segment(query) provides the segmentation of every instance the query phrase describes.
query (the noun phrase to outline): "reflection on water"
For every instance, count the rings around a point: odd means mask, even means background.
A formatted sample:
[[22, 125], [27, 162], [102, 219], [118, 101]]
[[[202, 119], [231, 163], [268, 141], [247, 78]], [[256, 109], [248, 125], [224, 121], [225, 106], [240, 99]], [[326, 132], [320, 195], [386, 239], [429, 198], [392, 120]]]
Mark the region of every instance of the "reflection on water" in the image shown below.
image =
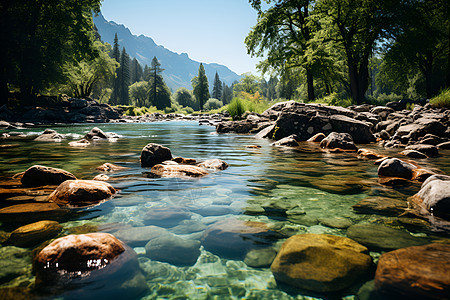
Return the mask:
[[[100, 141], [84, 148], [68, 147], [70, 139], [59, 143], [36, 142], [29, 140], [0, 141], [1, 144], [13, 143], [19, 146], [0, 150], [0, 177], [5, 179], [35, 164], [61, 168], [73, 173], [80, 179], [91, 179], [100, 173], [94, 169], [107, 162], [130, 168], [110, 175], [110, 184], [121, 191], [115, 198], [92, 209], [78, 212], [62, 224], [65, 229], [62, 235], [98, 231], [121, 234], [132, 245], [139, 256], [139, 263], [149, 289], [141, 299], [168, 298], [206, 299], [210, 297], [229, 298], [293, 299], [300, 294], [310, 294], [303, 291], [292, 291], [276, 284], [269, 268], [252, 268], [243, 262], [245, 254], [236, 256], [233, 247], [247, 247], [249, 243], [257, 246], [248, 249], [277, 249], [285, 238], [298, 233], [327, 233], [346, 237], [346, 227], [365, 221], [389, 224], [395, 223], [394, 218], [354, 213], [352, 206], [365, 198], [377, 196], [404, 200], [419, 190], [419, 184], [413, 184], [395, 189], [379, 185], [374, 161], [356, 159], [355, 154], [337, 153], [324, 153], [307, 143], [295, 150], [271, 147], [269, 141], [255, 139], [251, 136], [227, 134], [217, 135], [212, 127], [200, 126], [194, 122], [161, 122], [148, 124], [98, 124], [99, 128], [106, 132], [114, 132], [124, 137], [115, 142]], [[219, 157], [231, 166], [226, 170], [213, 173], [201, 179], [147, 178], [142, 173], [149, 170], [140, 167], [139, 159], [142, 148], [149, 142], [163, 145], [171, 149], [173, 155], [200, 160]], [[183, 266], [161, 262], [146, 255], [152, 241], [168, 248], [157, 256], [200, 253], [195, 265]], [[0, 287], [27, 286], [33, 282], [28, 252], [21, 262], [30, 269], [11, 277], [0, 278]], [[60, 133], [76, 138], [88, 132], [94, 126], [88, 125], [53, 126]], [[450, 175], [450, 162], [444, 158], [433, 158], [419, 164], [431, 169], [438, 169]], [[259, 229], [255, 231], [271, 237], [264, 239], [230, 225], [241, 221]], [[19, 130], [28, 134], [41, 133], [43, 129]], [[391, 155], [397, 152], [376, 148], [378, 152]], [[248, 148], [247, 145], [258, 145], [262, 148]], [[5, 224], [0, 230], [11, 231]], [[215, 227], [224, 222], [230, 226]], [[198, 253], [198, 241], [203, 243]], [[228, 247], [219, 247], [224, 241]], [[9, 258], [4, 253], [2, 260]], [[169, 256], [165, 261], [172, 261]]]

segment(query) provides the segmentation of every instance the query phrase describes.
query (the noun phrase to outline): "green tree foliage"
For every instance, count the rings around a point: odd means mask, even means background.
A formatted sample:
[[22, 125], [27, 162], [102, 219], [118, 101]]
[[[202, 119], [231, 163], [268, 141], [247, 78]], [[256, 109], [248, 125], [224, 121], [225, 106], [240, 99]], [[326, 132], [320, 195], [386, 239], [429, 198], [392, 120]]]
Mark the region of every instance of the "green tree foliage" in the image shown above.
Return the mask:
[[110, 45], [101, 43], [100, 41], [95, 41], [94, 46], [98, 54], [98, 55], [85, 58], [79, 61], [64, 64], [64, 74], [66, 78], [68, 88], [70, 89], [70, 94], [75, 97], [81, 98], [85, 98], [92, 95], [95, 86], [106, 86], [115, 73], [115, 72], [119, 65], [115, 60], [109, 56]]
[[223, 106], [223, 102], [215, 98], [209, 98], [204, 105], [204, 109], [207, 111], [221, 108]]
[[81, 59], [86, 55], [96, 55], [93, 46], [94, 37], [92, 15], [92, 11], [100, 12], [100, 0], [71, 1], [67, 0], [55, 1], [31, 0], [19, 0], [17, 1], [2, 1], [0, 5], [0, 26], [1, 30], [0, 39], [0, 104], [6, 103], [8, 91], [8, 83], [20, 86], [21, 96], [24, 101], [31, 104], [34, 96], [52, 83], [59, 82], [63, 77], [63, 63]]
[[182, 87], [177, 90], [174, 95], [174, 101], [184, 107], [190, 107], [195, 110], [199, 110], [199, 105], [192, 93], [192, 92], [187, 89]]
[[210, 97], [208, 80], [202, 63], [201, 63], [199, 67], [198, 76], [197, 76], [192, 79], [193, 93], [198, 101], [200, 110], [202, 110], [204, 104]]
[[161, 74], [164, 70], [159, 62], [155, 56], [152, 60], [151, 66], [149, 69], [149, 79], [148, 83], [149, 89], [149, 96], [150, 104], [157, 107], [157, 109], [161, 110], [167, 107], [171, 107], [171, 103], [170, 98], [171, 94], [170, 90], [167, 86]]
[[146, 66], [145, 64], [143, 72], [143, 80], [148, 81], [150, 80], [150, 69], [147, 64]]
[[233, 87], [233, 92], [236, 96], [241, 92], [250, 93], [248, 94], [253, 94], [260, 91], [260, 78], [250, 73], [247, 73], [243, 75], [243, 76]]
[[146, 81], [138, 81], [129, 86], [129, 94], [132, 106], [133, 105], [139, 107], [149, 107], [149, 89], [148, 82]]
[[133, 58], [130, 69], [130, 83], [132, 84], [139, 81], [143, 80], [143, 70], [136, 58]]
[[214, 80], [213, 85], [212, 97], [216, 99], [221, 100], [222, 96], [222, 92], [223, 86], [222, 88], [222, 83], [220, 80], [218, 73], [216, 72]]
[[221, 99], [224, 104], [227, 104], [231, 102], [233, 95], [233, 89], [234, 88], [230, 87], [224, 83], [223, 82], [222, 93]]
[[[112, 93], [110, 101], [111, 105], [115, 105], [119, 104], [120, 94], [120, 81], [119, 72], [117, 72], [117, 73], [113, 80]], [[120, 67], [120, 51], [118, 37], [116, 32], [115, 34], [113, 46], [113, 49], [111, 54], [112, 58], [116, 60]]]
[[251, 56], [268, 57], [258, 66], [264, 73], [270, 68], [281, 69], [302, 68], [306, 74], [308, 91], [308, 97], [311, 101], [315, 98], [314, 91], [314, 84], [312, 60], [307, 59], [306, 51], [308, 44], [312, 37], [313, 25], [309, 21], [311, 6], [315, 1], [303, 0], [282, 0], [274, 1], [268, 0], [267, 3], [275, 3], [267, 11], [261, 11], [261, 0], [249, 0], [253, 7], [259, 11], [257, 23], [252, 29], [245, 40], [248, 52]]
[[120, 58], [120, 66], [118, 70], [119, 86], [119, 95], [120, 97], [119, 104], [126, 105], [129, 103], [129, 94], [128, 94], [130, 82], [130, 67], [131, 61], [129, 56], [124, 46], [122, 50]]

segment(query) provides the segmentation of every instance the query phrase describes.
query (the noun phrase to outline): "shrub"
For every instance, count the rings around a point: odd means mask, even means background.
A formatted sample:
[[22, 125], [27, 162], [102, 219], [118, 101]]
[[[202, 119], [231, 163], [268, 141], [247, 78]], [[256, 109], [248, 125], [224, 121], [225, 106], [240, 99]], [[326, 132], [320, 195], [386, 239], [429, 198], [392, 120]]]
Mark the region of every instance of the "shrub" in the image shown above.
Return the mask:
[[442, 108], [450, 108], [450, 88], [448, 88], [441, 91], [440, 94], [434, 97], [430, 100], [430, 104], [435, 107]]
[[245, 106], [244, 108], [243, 100], [239, 98], [233, 98], [231, 102], [228, 106], [227, 109], [231, 116], [233, 120], [236, 120], [241, 118], [245, 111]]
[[208, 111], [210, 110], [217, 109], [221, 108], [223, 106], [223, 102], [219, 100], [214, 98], [209, 98], [205, 104], [204, 104], [203, 108]]
[[350, 98], [340, 98], [338, 94], [334, 92], [326, 96], [315, 100], [314, 103], [317, 103], [327, 105], [338, 106], [347, 107], [351, 105], [352, 105], [352, 99]]

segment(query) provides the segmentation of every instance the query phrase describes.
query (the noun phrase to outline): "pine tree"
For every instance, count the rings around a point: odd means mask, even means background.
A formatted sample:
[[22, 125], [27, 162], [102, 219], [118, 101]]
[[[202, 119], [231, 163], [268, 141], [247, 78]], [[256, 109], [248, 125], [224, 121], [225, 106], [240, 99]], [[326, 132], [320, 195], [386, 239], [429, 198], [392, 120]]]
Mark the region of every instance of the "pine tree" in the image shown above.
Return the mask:
[[119, 70], [120, 78], [119, 92], [120, 98], [119, 103], [123, 105], [127, 105], [129, 102], [129, 95], [128, 90], [130, 83], [130, 58], [124, 47], [121, 54], [120, 61], [120, 66]]
[[170, 98], [170, 91], [165, 83], [163, 78], [161, 74], [164, 70], [159, 62], [155, 56], [151, 61], [151, 66], [149, 69], [149, 99], [151, 104], [157, 107], [157, 109], [161, 110], [171, 105]]
[[199, 104], [200, 108], [202, 111], [204, 103], [210, 98], [210, 97], [208, 80], [202, 63], [201, 63], [199, 68], [198, 75], [198, 76], [193, 78], [192, 80], [193, 92]]
[[150, 69], [147, 64], [146, 64], [143, 71], [143, 80], [145, 81], [149, 81], [150, 79]]
[[[119, 103], [120, 93], [120, 79], [119, 72], [120, 68], [119, 67], [116, 71], [116, 75], [113, 81], [113, 90], [110, 101], [112, 105], [116, 105]], [[114, 58], [119, 64], [120, 62], [120, 53], [118, 39], [117, 32], [115, 35], [113, 49], [112, 54], [112, 58]]]
[[219, 100], [222, 100], [222, 83], [220, 80], [218, 73], [216, 72], [213, 85], [212, 97]]
[[138, 59], [134, 58], [131, 63], [130, 78], [130, 84], [140, 81], [143, 79], [143, 71], [141, 66], [137, 60]]

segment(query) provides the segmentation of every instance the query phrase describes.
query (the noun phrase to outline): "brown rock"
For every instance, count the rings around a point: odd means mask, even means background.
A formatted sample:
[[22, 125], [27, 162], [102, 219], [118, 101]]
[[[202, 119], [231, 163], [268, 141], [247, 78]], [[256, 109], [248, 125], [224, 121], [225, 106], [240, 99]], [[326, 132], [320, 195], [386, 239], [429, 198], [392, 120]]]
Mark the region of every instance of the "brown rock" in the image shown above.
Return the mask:
[[359, 156], [364, 157], [368, 159], [380, 159], [388, 156], [378, 154], [375, 152], [371, 150], [367, 149], [359, 149], [357, 153]]
[[375, 287], [377, 291], [384, 295], [399, 299], [448, 299], [450, 288], [450, 244], [427, 244], [429, 245], [411, 247], [400, 249], [383, 254], [379, 260], [375, 278]]
[[86, 139], [82, 139], [78, 141], [74, 141], [67, 143], [70, 145], [68, 146], [75, 147], [86, 147], [90, 145], [91, 143]]
[[179, 164], [192, 165], [194, 165], [198, 162], [194, 159], [190, 158], [174, 157], [176, 158], [171, 159], [175, 162]]
[[328, 292], [341, 290], [350, 286], [367, 273], [371, 265], [371, 257], [367, 254], [367, 248], [347, 238], [323, 234], [303, 234], [293, 236], [286, 240], [271, 266], [271, 270], [277, 280], [299, 288], [320, 292]]
[[143, 167], [153, 167], [154, 165], [162, 163], [163, 161], [170, 160], [172, 159], [172, 155], [170, 149], [166, 147], [157, 144], [151, 143], [145, 146], [142, 151], [140, 159], [142, 168]]
[[391, 198], [379, 197], [375, 197], [373, 198], [367, 198], [352, 206], [354, 210], [358, 213], [369, 214], [378, 214], [390, 216], [397, 216], [404, 212], [408, 207], [407, 202], [400, 200]]
[[380, 165], [378, 169], [378, 175], [386, 177], [396, 177], [411, 180], [413, 176], [413, 170], [417, 168], [417, 167], [409, 163], [396, 158], [390, 158], [383, 161]]
[[94, 180], [99, 181], [107, 181], [111, 178], [110, 177], [104, 174], [100, 174], [96, 176], [92, 179]]
[[165, 165], [159, 164], [152, 167], [151, 172], [152, 176], [163, 177], [201, 177], [205, 176], [209, 174], [207, 171], [202, 168], [196, 166], [186, 165]]
[[37, 165], [35, 165], [26, 170], [21, 180], [22, 184], [26, 186], [37, 186], [54, 185], [58, 185], [67, 180], [76, 180], [76, 177], [71, 173], [61, 169], [54, 168]]
[[206, 169], [219, 170], [224, 170], [228, 168], [228, 164], [224, 161], [219, 159], [208, 159], [210, 160], [206, 160], [201, 163], [200, 163], [196, 166], [201, 167]]
[[332, 149], [340, 149], [345, 150], [356, 151], [357, 149], [356, 145], [354, 144], [353, 139], [351, 135], [347, 133], [343, 133], [331, 132], [327, 137], [320, 142], [320, 146], [321, 148]]
[[19, 247], [27, 247], [32, 246], [45, 241], [55, 236], [62, 230], [62, 226], [58, 222], [54, 221], [40, 221], [20, 227], [13, 231], [10, 236], [9, 241], [12, 244]]
[[105, 182], [90, 180], [67, 180], [57, 187], [57, 189], [49, 196], [48, 200], [60, 205], [81, 206], [96, 204], [113, 196], [117, 191], [109, 184]]
[[326, 138], [325, 134], [321, 133], [318, 133], [316, 134], [307, 140], [309, 142], [314, 142], [319, 143], [324, 139]]
[[60, 208], [57, 204], [53, 203], [28, 203], [24, 204], [13, 205], [5, 208], [0, 209], [0, 220], [4, 222], [24, 223], [25, 222], [29, 223], [31, 222], [43, 220], [57, 220], [68, 214], [68, 211]]
[[105, 172], [113, 172], [125, 170], [129, 169], [129, 168], [116, 165], [109, 163], [104, 163], [104, 164], [96, 168], [96, 170], [102, 171]]

